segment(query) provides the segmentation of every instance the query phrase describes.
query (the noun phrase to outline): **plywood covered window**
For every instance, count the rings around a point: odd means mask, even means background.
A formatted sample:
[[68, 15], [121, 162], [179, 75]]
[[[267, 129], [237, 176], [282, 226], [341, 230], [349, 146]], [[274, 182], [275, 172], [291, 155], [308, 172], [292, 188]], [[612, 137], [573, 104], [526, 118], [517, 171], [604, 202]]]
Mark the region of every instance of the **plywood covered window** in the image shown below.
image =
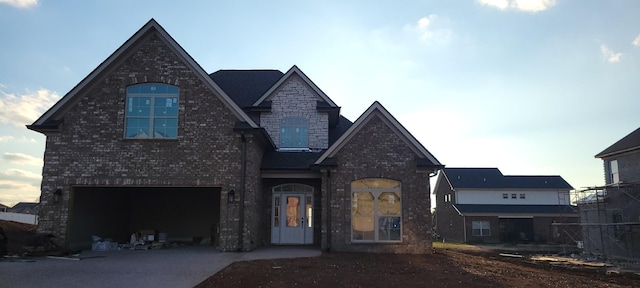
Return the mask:
[[402, 238], [402, 206], [400, 182], [391, 179], [373, 178], [368, 178], [351, 182], [352, 200], [352, 215], [351, 219], [352, 227], [352, 241], [357, 242], [400, 242]]

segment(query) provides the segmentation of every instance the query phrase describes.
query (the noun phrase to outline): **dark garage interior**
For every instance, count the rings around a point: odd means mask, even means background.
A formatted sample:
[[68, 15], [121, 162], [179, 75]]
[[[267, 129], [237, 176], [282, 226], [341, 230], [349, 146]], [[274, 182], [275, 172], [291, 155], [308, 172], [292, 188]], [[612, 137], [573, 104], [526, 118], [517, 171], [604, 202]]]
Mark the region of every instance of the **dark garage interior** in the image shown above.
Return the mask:
[[132, 234], [142, 230], [153, 230], [157, 233], [166, 233], [168, 242], [191, 242], [195, 239], [201, 238], [203, 243], [216, 244], [220, 219], [220, 187], [74, 187], [71, 194], [71, 202], [69, 215], [67, 242], [70, 249], [91, 249], [93, 235], [120, 243], [128, 243]]
[[499, 218], [500, 230], [500, 241], [504, 243], [528, 243], [534, 240], [533, 218]]

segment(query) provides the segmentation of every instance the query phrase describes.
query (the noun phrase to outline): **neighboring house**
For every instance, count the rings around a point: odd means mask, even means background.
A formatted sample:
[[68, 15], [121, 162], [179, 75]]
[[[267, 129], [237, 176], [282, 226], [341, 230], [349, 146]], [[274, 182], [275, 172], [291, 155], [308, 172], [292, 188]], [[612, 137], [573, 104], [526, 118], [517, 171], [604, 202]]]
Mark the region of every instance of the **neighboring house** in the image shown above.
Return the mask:
[[319, 245], [324, 251], [357, 251], [423, 253], [431, 251], [429, 179], [443, 167], [380, 103], [375, 102], [353, 123], [340, 114], [340, 108], [295, 65], [285, 73], [274, 70], [221, 70], [208, 75], [155, 20], [151, 20], [28, 128], [46, 135], [39, 230], [56, 235], [64, 245], [73, 248], [88, 248], [92, 234], [127, 242], [131, 233], [143, 229], [152, 229], [174, 240], [206, 239], [223, 251], [247, 251], [264, 245], [291, 244]]
[[24, 214], [38, 215], [38, 211], [39, 203], [35, 202], [19, 202], [9, 209], [8, 210], [7, 212], [17, 213]]
[[554, 223], [577, 223], [577, 214], [574, 207], [570, 205], [570, 192], [573, 188], [560, 176], [505, 176], [496, 168], [444, 168], [439, 176], [433, 192], [436, 198], [435, 226], [437, 235], [448, 241], [475, 243], [566, 243], [570, 241], [567, 233], [563, 233]]
[[1, 204], [0, 205], [0, 212], [7, 212], [7, 211], [9, 207], [5, 205]]
[[605, 180], [605, 186], [586, 189], [583, 193], [589, 193], [579, 199], [578, 204], [584, 241], [584, 253], [599, 255], [608, 258], [631, 259], [640, 259], [640, 127], [595, 156], [603, 160]]

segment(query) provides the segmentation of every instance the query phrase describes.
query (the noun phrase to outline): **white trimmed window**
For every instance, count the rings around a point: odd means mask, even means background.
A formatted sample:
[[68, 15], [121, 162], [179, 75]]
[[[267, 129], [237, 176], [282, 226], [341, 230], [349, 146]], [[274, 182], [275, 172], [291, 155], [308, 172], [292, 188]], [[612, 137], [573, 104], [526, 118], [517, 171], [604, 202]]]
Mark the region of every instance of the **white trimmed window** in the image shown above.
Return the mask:
[[401, 242], [402, 236], [402, 210], [400, 182], [394, 180], [378, 178], [369, 178], [351, 182], [352, 202], [352, 215], [351, 219], [352, 229], [352, 242]]
[[472, 221], [472, 235], [475, 236], [490, 236], [490, 222], [488, 221]]
[[298, 117], [289, 117], [281, 120], [280, 131], [280, 148], [308, 148], [308, 123], [307, 119], [302, 118]]
[[125, 124], [125, 138], [136, 139], [149, 139], [166, 138], [173, 139], [177, 138], [178, 123], [179, 91], [179, 87], [171, 85], [158, 83], [146, 83], [127, 87], [125, 115], [126, 119]]
[[618, 164], [617, 160], [612, 160], [609, 162], [610, 174], [610, 180], [612, 184], [619, 183], [619, 177]]

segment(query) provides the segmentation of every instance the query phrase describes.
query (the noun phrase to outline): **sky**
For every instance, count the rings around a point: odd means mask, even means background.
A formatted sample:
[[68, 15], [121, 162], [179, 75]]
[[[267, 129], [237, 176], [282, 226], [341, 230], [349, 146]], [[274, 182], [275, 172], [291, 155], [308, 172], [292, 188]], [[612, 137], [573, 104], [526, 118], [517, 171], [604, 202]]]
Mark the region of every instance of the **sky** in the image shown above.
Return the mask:
[[10, 206], [18, 202], [38, 202], [46, 136], [25, 128], [68, 92], [148, 21], [153, 17], [209, 74], [221, 69], [276, 69], [285, 72], [295, 64], [340, 107], [343, 115], [354, 122], [374, 101], [379, 101], [442, 163], [449, 167], [497, 167], [506, 175], [560, 175], [577, 189], [605, 184], [602, 161], [594, 156], [640, 126], [640, 80], [640, 1], [558, 0], [458, 0], [355, 1], [313, 0], [234, 1], [28, 0], [0, 0], [0, 203]]

